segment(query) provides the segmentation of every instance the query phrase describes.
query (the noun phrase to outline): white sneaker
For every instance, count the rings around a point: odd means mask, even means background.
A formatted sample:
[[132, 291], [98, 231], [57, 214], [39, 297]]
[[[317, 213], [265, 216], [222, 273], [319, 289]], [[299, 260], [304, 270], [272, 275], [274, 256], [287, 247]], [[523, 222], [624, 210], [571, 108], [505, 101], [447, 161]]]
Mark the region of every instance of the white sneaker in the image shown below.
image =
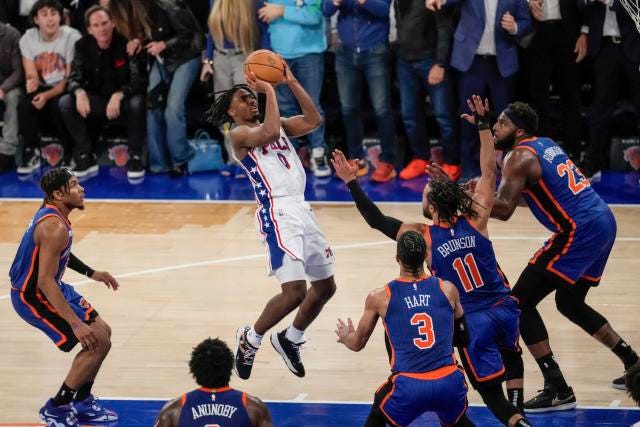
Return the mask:
[[17, 174], [30, 174], [41, 167], [40, 150], [36, 149], [32, 151], [25, 151], [22, 161], [20, 165], [17, 169]]
[[329, 166], [326, 155], [324, 147], [317, 147], [313, 148], [311, 158], [311, 169], [316, 177], [326, 177], [331, 176], [331, 169]]

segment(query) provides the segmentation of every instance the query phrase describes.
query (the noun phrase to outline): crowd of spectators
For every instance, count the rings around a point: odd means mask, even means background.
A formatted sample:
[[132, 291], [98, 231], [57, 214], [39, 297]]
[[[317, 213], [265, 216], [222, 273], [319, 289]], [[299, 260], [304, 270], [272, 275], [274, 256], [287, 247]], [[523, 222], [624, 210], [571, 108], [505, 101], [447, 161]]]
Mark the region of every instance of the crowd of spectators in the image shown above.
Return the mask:
[[[328, 99], [339, 101], [343, 144], [352, 160], [358, 159], [358, 176], [368, 175], [371, 164], [365, 160], [363, 140], [371, 135], [380, 142], [380, 154], [370, 180], [387, 183], [397, 176], [405, 181], [423, 175], [431, 159], [431, 141], [438, 138], [442, 147], [442, 166], [452, 179], [469, 179], [479, 174], [477, 131], [458, 117], [469, 110], [466, 101], [474, 93], [488, 98], [494, 112], [517, 100], [529, 101], [539, 113], [539, 134], [557, 139], [588, 177], [607, 166], [611, 119], [620, 100], [626, 99], [636, 111], [631, 133], [638, 137], [640, 110], [640, 34], [619, 0], [274, 0], [67, 0], [4, 0], [0, 7], [0, 108], [4, 113], [0, 150], [0, 173], [16, 169], [19, 174], [33, 173], [45, 160], [72, 168], [80, 178], [96, 172], [101, 149], [95, 141], [105, 124], [120, 126], [127, 149], [114, 150], [116, 164], [127, 167], [128, 177], [137, 178], [148, 172], [182, 176], [195, 152], [188, 140], [189, 95], [196, 81], [212, 83], [210, 92], [226, 90], [243, 81], [243, 60], [254, 50], [267, 47], [282, 56], [321, 112]], [[329, 122], [294, 144], [309, 147], [309, 167], [318, 178], [330, 176], [328, 136]], [[282, 116], [298, 114], [298, 105], [285, 85], [276, 87]], [[242, 169], [229, 157], [222, 174], [243, 178]], [[228, 146], [229, 124], [216, 131]], [[335, 76], [335, 85], [327, 86], [327, 75]], [[407, 143], [399, 150], [399, 140]]]

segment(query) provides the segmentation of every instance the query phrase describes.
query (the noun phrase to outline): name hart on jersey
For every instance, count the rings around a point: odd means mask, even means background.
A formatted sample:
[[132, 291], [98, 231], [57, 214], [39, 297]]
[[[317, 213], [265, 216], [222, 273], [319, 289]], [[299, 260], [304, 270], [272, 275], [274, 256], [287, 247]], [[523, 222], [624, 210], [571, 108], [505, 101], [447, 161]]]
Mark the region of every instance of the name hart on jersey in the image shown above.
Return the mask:
[[191, 408], [192, 412], [193, 420], [197, 419], [204, 416], [211, 416], [213, 415], [226, 417], [231, 418], [238, 408], [234, 406], [226, 404], [210, 404], [209, 403], [205, 404], [198, 405], [194, 408]]
[[476, 248], [476, 238], [472, 235], [450, 240], [437, 247], [438, 252], [444, 257], [446, 257], [453, 252], [462, 249]]
[[277, 140], [276, 141], [266, 145], [261, 146], [262, 153], [263, 155], [267, 155], [268, 153], [268, 149], [266, 148], [269, 148], [273, 151], [290, 151], [290, 148], [286, 141], [285, 141], [282, 137]]
[[429, 300], [432, 295], [426, 294], [421, 294], [405, 297], [404, 300], [410, 310], [415, 307], [429, 307]]

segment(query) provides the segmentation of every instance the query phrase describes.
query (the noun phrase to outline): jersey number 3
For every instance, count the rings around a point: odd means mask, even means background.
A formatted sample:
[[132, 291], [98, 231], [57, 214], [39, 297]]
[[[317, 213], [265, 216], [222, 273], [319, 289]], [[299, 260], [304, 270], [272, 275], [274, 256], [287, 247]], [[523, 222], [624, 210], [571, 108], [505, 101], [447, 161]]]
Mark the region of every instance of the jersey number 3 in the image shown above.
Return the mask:
[[413, 342], [415, 346], [422, 350], [431, 348], [435, 342], [435, 334], [434, 334], [432, 318], [426, 313], [418, 313], [413, 315], [410, 321], [412, 326], [418, 326], [418, 332], [421, 338], [414, 338]]
[[568, 176], [568, 185], [573, 194], [576, 195], [586, 188], [590, 186], [590, 183], [571, 160], [568, 160], [564, 163], [560, 163], [557, 167], [557, 172], [560, 177]]

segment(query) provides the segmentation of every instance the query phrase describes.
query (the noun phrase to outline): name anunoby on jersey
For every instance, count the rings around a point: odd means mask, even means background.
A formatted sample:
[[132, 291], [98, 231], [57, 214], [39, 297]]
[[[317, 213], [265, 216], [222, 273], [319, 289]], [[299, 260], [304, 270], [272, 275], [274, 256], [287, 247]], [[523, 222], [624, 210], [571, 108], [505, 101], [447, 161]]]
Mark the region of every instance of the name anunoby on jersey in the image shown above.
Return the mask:
[[450, 254], [458, 250], [463, 249], [476, 248], [476, 241], [475, 236], [472, 235], [450, 240], [444, 243], [436, 248], [438, 252], [443, 256], [441, 257], [446, 257]]
[[201, 404], [191, 408], [192, 412], [193, 420], [206, 416], [212, 416], [212, 415], [225, 417], [230, 418], [234, 415], [238, 408], [234, 406], [226, 404], [212, 404], [208, 403], [206, 404]]

